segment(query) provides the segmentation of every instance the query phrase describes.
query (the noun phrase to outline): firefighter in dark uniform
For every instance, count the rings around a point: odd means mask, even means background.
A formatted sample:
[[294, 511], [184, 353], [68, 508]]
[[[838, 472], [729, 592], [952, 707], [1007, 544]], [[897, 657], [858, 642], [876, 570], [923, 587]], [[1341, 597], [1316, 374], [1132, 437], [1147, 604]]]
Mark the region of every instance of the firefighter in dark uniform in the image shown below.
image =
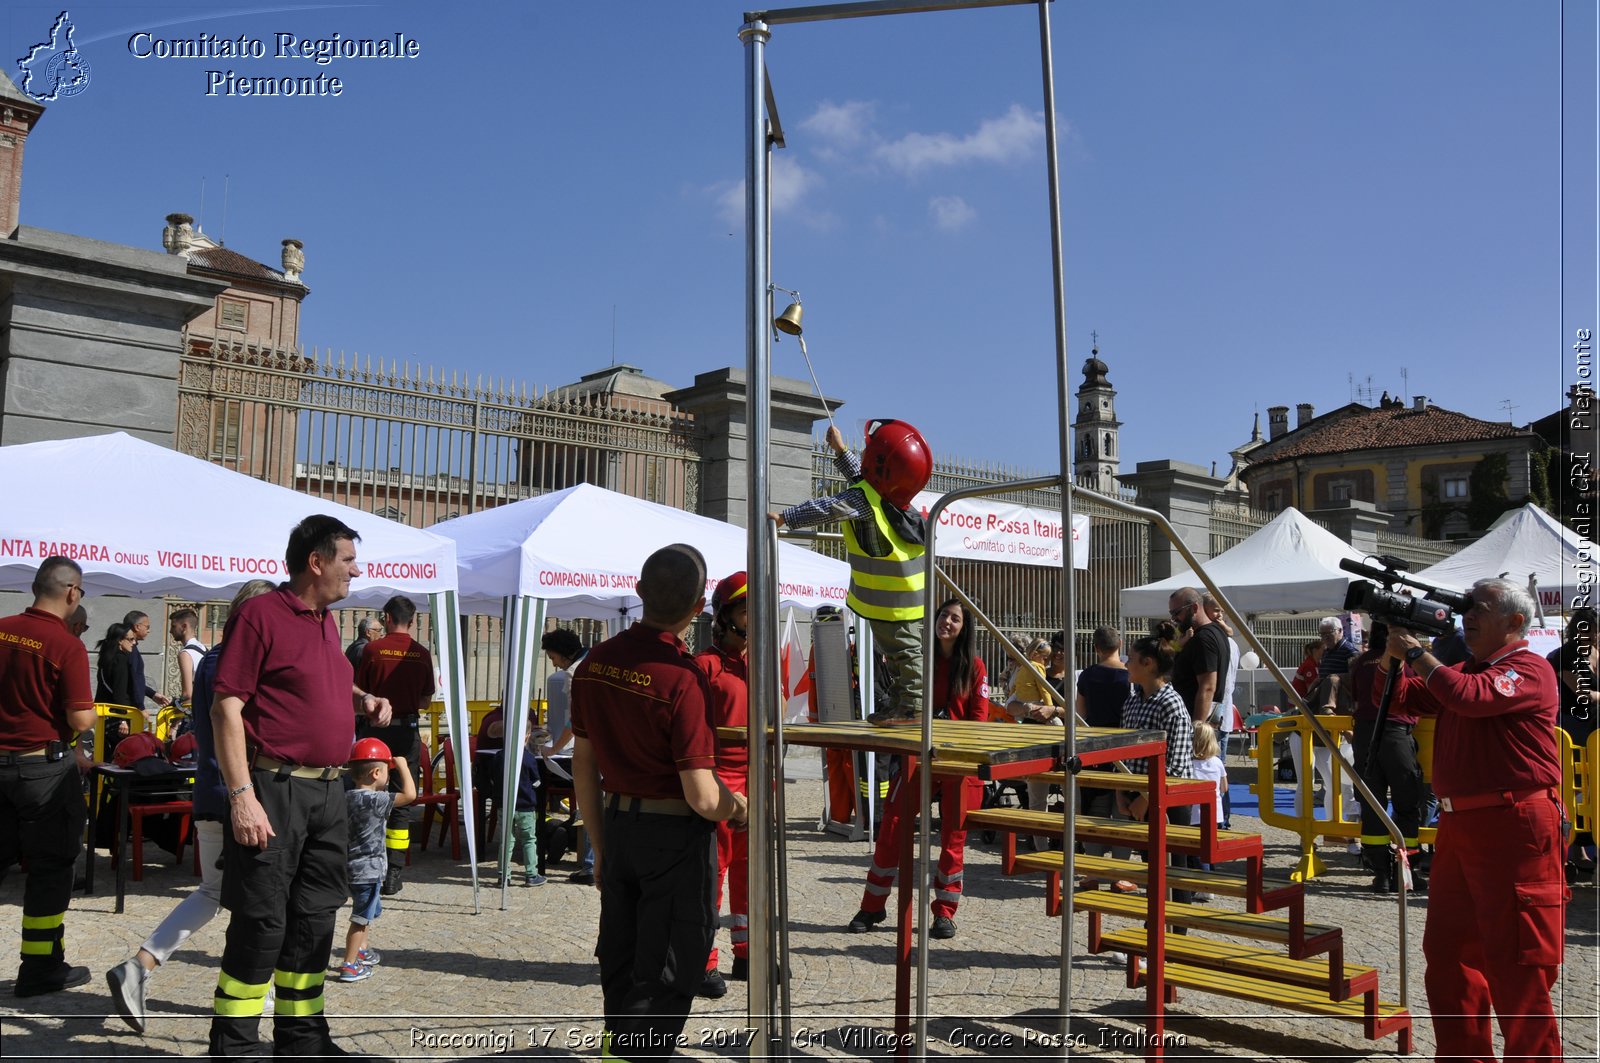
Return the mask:
[[[380, 617], [386, 635], [367, 644], [364, 648], [354, 676], [358, 692], [370, 692], [388, 701], [394, 712], [389, 726], [377, 727], [358, 717], [356, 731], [358, 738], [376, 738], [411, 765], [416, 765], [419, 781], [432, 766], [422, 763], [419, 717], [431, 701], [436, 688], [434, 665], [430, 652], [410, 635], [417, 611], [415, 603], [403, 596], [394, 596], [384, 606]], [[416, 821], [416, 805], [397, 807], [388, 821], [385, 839], [388, 867], [380, 892], [385, 896], [398, 893], [402, 887], [401, 878], [410, 846], [410, 828]], [[397, 781], [391, 777], [390, 792], [399, 792]]]
[[228, 619], [211, 709], [217, 760], [227, 791], [229, 829], [225, 834], [222, 903], [231, 913], [213, 1004], [209, 1049], [214, 1060], [261, 1055], [257, 1029], [269, 989], [276, 992], [272, 1053], [281, 1056], [345, 1055], [331, 1040], [323, 1009], [323, 987], [338, 911], [349, 895], [345, 788], [341, 775], [355, 737], [352, 704], [379, 725], [389, 722], [389, 704], [367, 692], [355, 697], [352, 672], [328, 607], [348, 596], [351, 579], [361, 574], [356, 558], [357, 533], [332, 516], [313, 515], [292, 530], [285, 555], [289, 582], [240, 604]]
[[34, 603], [21, 614], [0, 619], [0, 877], [14, 860], [26, 861], [27, 873], [22, 906], [21, 961], [13, 992], [18, 997], [30, 997], [82, 985], [90, 979], [89, 969], [67, 964], [64, 953], [64, 918], [70, 898], [75, 860], [80, 850], [86, 811], [76, 759], [70, 752], [75, 737], [95, 724], [87, 651], [65, 624], [83, 597], [81, 566], [65, 557], [51, 556], [40, 565], [32, 585]]
[[[1369, 650], [1350, 664], [1350, 675], [1354, 720], [1354, 766], [1382, 806], [1392, 800], [1394, 822], [1412, 852], [1418, 850], [1423, 794], [1423, 773], [1418, 761], [1418, 744], [1412, 733], [1418, 719], [1415, 710], [1391, 704], [1374, 752], [1373, 745], [1386, 674], [1378, 666], [1387, 651], [1388, 627], [1380, 621], [1373, 624]], [[1361, 842], [1364, 863], [1375, 872], [1371, 887], [1372, 893], [1395, 892], [1398, 866], [1390, 838], [1376, 812], [1361, 801]], [[1418, 862], [1409, 862], [1413, 875], [1413, 890], [1424, 892], [1427, 880]]]
[[704, 973], [715, 929], [713, 889], [717, 866], [715, 822], [745, 823], [747, 802], [718, 779], [706, 681], [680, 637], [705, 605], [706, 562], [695, 548], [677, 543], [655, 552], [645, 562], [637, 586], [644, 617], [625, 632], [593, 648], [575, 670], [571, 692], [574, 786], [582, 815], [592, 834], [601, 909], [597, 955], [601, 970], [605, 1025], [601, 1058], [638, 1061], [672, 1056]]

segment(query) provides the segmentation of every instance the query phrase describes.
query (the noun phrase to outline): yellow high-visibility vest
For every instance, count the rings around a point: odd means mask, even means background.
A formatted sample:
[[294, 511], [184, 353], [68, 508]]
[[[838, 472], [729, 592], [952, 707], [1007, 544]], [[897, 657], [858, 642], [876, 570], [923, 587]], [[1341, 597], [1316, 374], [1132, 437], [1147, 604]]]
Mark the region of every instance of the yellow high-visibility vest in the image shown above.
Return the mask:
[[869, 619], [898, 621], [922, 619], [925, 613], [924, 595], [925, 575], [923, 565], [924, 545], [908, 543], [897, 535], [884, 515], [882, 497], [868, 482], [861, 480], [851, 486], [862, 489], [871, 507], [871, 517], [883, 541], [890, 545], [890, 553], [883, 557], [874, 557], [864, 552], [856, 535], [853, 521], [844, 521], [842, 529], [852, 575], [846, 604], [858, 614]]

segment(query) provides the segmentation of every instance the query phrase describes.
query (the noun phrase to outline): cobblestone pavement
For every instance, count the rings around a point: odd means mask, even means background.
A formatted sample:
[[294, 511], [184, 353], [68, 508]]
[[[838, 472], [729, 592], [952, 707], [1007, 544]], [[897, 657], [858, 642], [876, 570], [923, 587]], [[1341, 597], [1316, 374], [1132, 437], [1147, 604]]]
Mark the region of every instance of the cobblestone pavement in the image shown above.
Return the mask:
[[[372, 940], [385, 954], [374, 978], [354, 985], [326, 984], [327, 1009], [335, 1034], [346, 1047], [394, 1059], [481, 1059], [514, 1056], [596, 1059], [600, 997], [593, 954], [598, 892], [566, 881], [571, 855], [543, 888], [511, 888], [505, 897], [484, 883], [475, 915], [467, 867], [435, 847], [416, 853], [403, 893], [387, 899]], [[193, 883], [186, 867], [149, 862], [143, 883], [130, 884], [126, 914], [115, 915], [103, 854], [97, 896], [74, 899], [67, 926], [69, 957], [95, 972], [88, 986], [48, 997], [16, 1002], [0, 981], [0, 1051], [7, 1059], [166, 1057], [202, 1054], [227, 913], [203, 930], [151, 980], [149, 1032], [137, 1037], [111, 1012], [103, 972], [125, 958]], [[1059, 1053], [1058, 996], [1061, 923], [1044, 915], [1042, 877], [1000, 875], [997, 848], [973, 834], [956, 939], [929, 943], [930, 1056], [1037, 1059]], [[857, 908], [869, 856], [867, 844], [816, 831], [822, 784], [808, 780], [788, 784], [788, 881], [793, 1057], [888, 1059], [893, 1025], [892, 931], [887, 923], [866, 935], [849, 934], [844, 926]], [[1308, 1017], [1187, 990], [1169, 1010], [1167, 1058], [1309, 1060], [1387, 1059], [1396, 1056], [1396, 1036], [1369, 1042], [1355, 1023]], [[1397, 999], [1396, 901], [1365, 892], [1366, 880], [1340, 846], [1322, 848], [1330, 872], [1313, 883], [1307, 918], [1346, 928], [1346, 962], [1380, 967], [1384, 999]], [[1072, 1047], [1074, 1056], [1132, 1058], [1142, 1056], [1142, 991], [1127, 990], [1122, 970], [1108, 958], [1089, 956], [1074, 965]], [[1555, 995], [1570, 1059], [1597, 1057], [1597, 890], [1579, 888], [1569, 908], [1566, 965]], [[696, 1059], [746, 1058], [744, 984], [735, 982], [721, 1001], [697, 1001], [681, 1056]], [[1419, 1057], [1432, 1057], [1420, 948], [1427, 901], [1419, 897], [1409, 907], [1411, 998]], [[17, 956], [21, 879], [12, 874], [0, 888], [4, 954]], [[1297, 855], [1291, 836], [1268, 829], [1269, 873], [1286, 875]], [[1075, 935], [1081, 950], [1086, 920], [1078, 916]], [[1258, 822], [1236, 815], [1235, 827], [1256, 828]], [[728, 964], [726, 930], [718, 940]], [[148, 846], [147, 860], [166, 855]]]

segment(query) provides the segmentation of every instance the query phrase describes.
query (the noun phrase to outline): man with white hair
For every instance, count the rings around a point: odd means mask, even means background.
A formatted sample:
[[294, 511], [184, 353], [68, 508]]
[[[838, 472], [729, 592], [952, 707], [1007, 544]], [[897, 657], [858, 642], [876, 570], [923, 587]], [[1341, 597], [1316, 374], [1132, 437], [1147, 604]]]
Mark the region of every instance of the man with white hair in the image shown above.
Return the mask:
[[1345, 632], [1343, 624], [1338, 617], [1328, 616], [1319, 621], [1319, 632], [1324, 648], [1319, 664], [1319, 682], [1315, 690], [1317, 699], [1312, 708], [1320, 710], [1331, 711], [1348, 703], [1347, 681], [1351, 662], [1359, 653], [1360, 647], [1353, 636]]
[[1413, 633], [1391, 625], [1384, 670], [1403, 659], [1417, 675], [1396, 677], [1395, 706], [1438, 714], [1432, 781], [1441, 809], [1425, 938], [1426, 984], [1440, 1058], [1494, 1059], [1490, 1012], [1497, 1014], [1507, 1060], [1562, 1059], [1560, 1032], [1550, 997], [1563, 957], [1565, 888], [1561, 759], [1554, 733], [1559, 704], [1556, 676], [1546, 660], [1529, 649], [1525, 635], [1535, 607], [1525, 589], [1504, 580], [1490, 579], [1475, 583], [1463, 625], [1470, 661], [1445, 667]]

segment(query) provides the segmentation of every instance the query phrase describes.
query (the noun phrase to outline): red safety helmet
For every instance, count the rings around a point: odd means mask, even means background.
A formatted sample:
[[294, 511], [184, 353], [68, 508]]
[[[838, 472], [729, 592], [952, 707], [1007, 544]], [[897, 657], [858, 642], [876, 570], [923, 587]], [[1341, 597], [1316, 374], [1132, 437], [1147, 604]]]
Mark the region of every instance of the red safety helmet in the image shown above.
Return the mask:
[[392, 753], [388, 746], [381, 740], [370, 737], [360, 739], [354, 743], [349, 760], [353, 763], [367, 761], [383, 761], [393, 767]]
[[113, 762], [117, 767], [131, 768], [139, 761], [149, 757], [166, 758], [162, 743], [149, 730], [128, 735], [117, 744], [113, 756]]
[[714, 589], [712, 597], [712, 611], [714, 619], [720, 617], [724, 609], [736, 601], [746, 598], [748, 590], [747, 573], [742, 570], [732, 574], [719, 582]]
[[932, 469], [931, 452], [925, 440], [915, 427], [905, 422], [891, 419], [878, 419], [869, 422], [866, 429], [867, 441], [862, 456], [864, 479], [883, 497], [901, 509], [909, 508], [914, 497], [928, 482]]
[[198, 753], [198, 744], [195, 736], [192, 732], [183, 734], [172, 742], [168, 750], [168, 759], [174, 764], [181, 764], [188, 760], [196, 760]]

